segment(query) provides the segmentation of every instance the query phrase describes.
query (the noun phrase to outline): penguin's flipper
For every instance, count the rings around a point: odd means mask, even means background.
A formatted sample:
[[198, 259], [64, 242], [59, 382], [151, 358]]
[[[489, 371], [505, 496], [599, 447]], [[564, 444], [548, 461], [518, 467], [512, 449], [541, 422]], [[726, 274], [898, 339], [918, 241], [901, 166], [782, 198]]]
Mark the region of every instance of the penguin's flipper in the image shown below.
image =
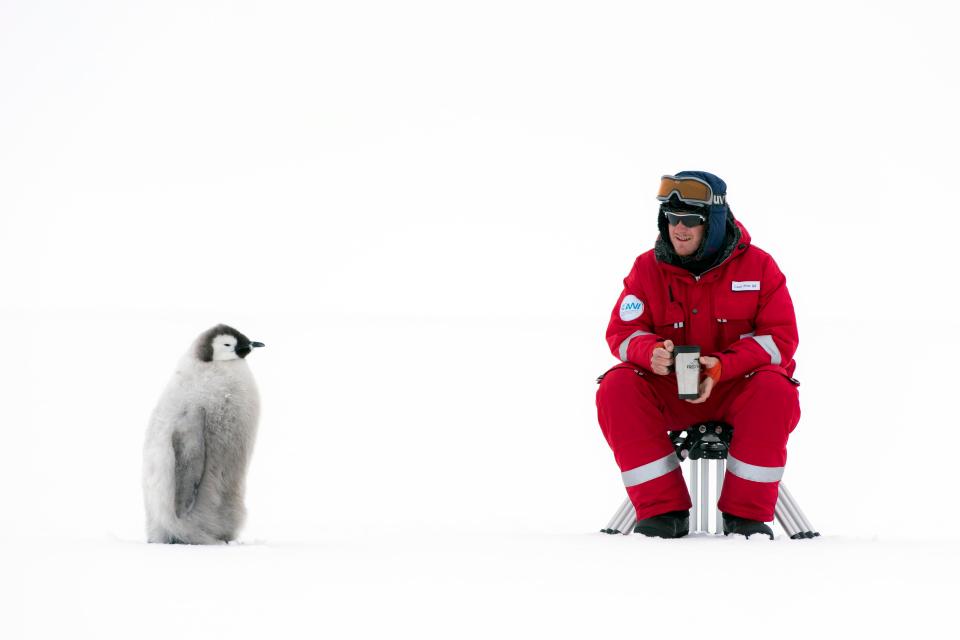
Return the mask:
[[205, 421], [205, 412], [202, 408], [197, 411], [192, 411], [184, 415], [182, 424], [172, 433], [172, 444], [175, 456], [175, 513], [178, 518], [182, 517], [192, 510], [205, 469], [206, 454], [204, 437]]

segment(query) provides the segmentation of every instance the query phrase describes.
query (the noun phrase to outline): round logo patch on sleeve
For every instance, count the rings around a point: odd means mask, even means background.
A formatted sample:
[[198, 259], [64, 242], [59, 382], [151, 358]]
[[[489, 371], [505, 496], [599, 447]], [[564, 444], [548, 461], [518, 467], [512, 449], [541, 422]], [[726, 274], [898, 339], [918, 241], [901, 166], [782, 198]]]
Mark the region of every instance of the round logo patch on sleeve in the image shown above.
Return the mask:
[[637, 319], [644, 313], [644, 303], [638, 298], [632, 294], [625, 297], [620, 305], [619, 314], [621, 321], [628, 322]]

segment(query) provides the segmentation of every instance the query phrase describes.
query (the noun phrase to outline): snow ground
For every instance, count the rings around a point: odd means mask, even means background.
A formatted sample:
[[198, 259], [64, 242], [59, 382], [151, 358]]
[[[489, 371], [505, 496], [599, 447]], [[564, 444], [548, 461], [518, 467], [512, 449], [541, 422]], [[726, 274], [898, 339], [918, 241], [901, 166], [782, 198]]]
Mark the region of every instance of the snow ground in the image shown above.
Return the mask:
[[[717, 637], [924, 634], [952, 629], [960, 523], [950, 439], [958, 423], [952, 371], [960, 318], [952, 243], [956, 206], [930, 195], [957, 184], [960, 96], [953, 60], [960, 59], [951, 10], [945, 3], [771, 3], [497, 2], [165, 2], [10, 0], [0, 3], [0, 448], [0, 638], [366, 637], [383, 632], [424, 637], [639, 635], [700, 632]], [[602, 336], [632, 259], [653, 245], [656, 179], [683, 168], [705, 168], [726, 179], [734, 212], [786, 273], [797, 311], [802, 412], [784, 479], [823, 537], [814, 541], [652, 540], [598, 534], [622, 499], [623, 485], [596, 422], [593, 379], [613, 362]], [[144, 545], [139, 455], [147, 419], [179, 356], [201, 330], [224, 321], [268, 345], [249, 360], [261, 390], [263, 413], [248, 483], [249, 520], [239, 544], [214, 549]], [[699, 593], [709, 593], [709, 607], [689, 613]], [[677, 87], [689, 69], [695, 89]]]
[[4, 541], [4, 554], [16, 552], [18, 589], [0, 626], [0, 636], [21, 638], [76, 637], [105, 638], [329, 637], [362, 638], [389, 636], [434, 638], [654, 636], [673, 633], [713, 637], [742, 637], [744, 633], [782, 638], [890, 636], [939, 634], [952, 626], [960, 550], [954, 541], [830, 536], [811, 542], [727, 539], [704, 535], [673, 541], [589, 533], [445, 532], [368, 527], [332, 532], [310, 541], [257, 541], [217, 548], [146, 546], [137, 540], [97, 539]]

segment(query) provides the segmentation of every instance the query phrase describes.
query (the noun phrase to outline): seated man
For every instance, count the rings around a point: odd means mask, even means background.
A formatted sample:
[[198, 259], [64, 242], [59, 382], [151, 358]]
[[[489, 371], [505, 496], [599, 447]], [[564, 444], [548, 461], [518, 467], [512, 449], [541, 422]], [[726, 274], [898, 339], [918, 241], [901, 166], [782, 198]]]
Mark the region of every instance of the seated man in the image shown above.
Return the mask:
[[[638, 520], [635, 531], [650, 536], [673, 538], [687, 534], [691, 502], [667, 430], [680, 430], [700, 421], [723, 420], [734, 428], [719, 505], [725, 533], [774, 535], [765, 522], [772, 521], [785, 462], [787, 438], [799, 421], [800, 413], [793, 358], [798, 342], [795, 315], [785, 278], [770, 255], [753, 245], [745, 227], [735, 219], [726, 202], [726, 184], [716, 176], [705, 172], [684, 171], [674, 176], [663, 176], [659, 192], [659, 235], [654, 248], [637, 257], [610, 320], [606, 336], [611, 350], [622, 362], [603, 375], [597, 394], [598, 420], [619, 467]], [[699, 345], [703, 375], [696, 400], [679, 400], [676, 378], [672, 371], [674, 345]]]

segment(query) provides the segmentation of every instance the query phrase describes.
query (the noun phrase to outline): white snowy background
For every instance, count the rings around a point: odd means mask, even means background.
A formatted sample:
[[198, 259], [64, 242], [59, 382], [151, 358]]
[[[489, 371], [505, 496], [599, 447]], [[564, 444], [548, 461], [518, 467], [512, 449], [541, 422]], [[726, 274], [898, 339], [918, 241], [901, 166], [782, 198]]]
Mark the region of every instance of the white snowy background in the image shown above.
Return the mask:
[[[609, 2], [66, 2], [3, 0], [0, 17], [0, 638], [431, 637], [660, 637], [696, 633], [733, 638], [941, 632], [951, 625], [960, 559], [955, 450], [958, 289], [955, 278], [960, 101], [955, 9], [947, 2], [662, 3]], [[634, 257], [653, 245], [658, 177], [682, 169], [706, 169], [727, 180], [732, 209], [787, 274], [800, 325], [798, 361], [803, 418], [791, 441], [785, 480], [823, 537], [813, 541], [727, 539], [703, 536], [667, 541], [598, 534], [624, 495], [618, 472], [595, 421], [594, 378], [614, 362], [603, 339], [608, 316]], [[180, 355], [198, 333], [221, 321], [268, 345], [249, 359], [262, 394], [263, 413], [248, 485], [249, 521], [239, 544], [213, 548], [145, 545], [139, 477], [142, 439], [149, 414]]]

